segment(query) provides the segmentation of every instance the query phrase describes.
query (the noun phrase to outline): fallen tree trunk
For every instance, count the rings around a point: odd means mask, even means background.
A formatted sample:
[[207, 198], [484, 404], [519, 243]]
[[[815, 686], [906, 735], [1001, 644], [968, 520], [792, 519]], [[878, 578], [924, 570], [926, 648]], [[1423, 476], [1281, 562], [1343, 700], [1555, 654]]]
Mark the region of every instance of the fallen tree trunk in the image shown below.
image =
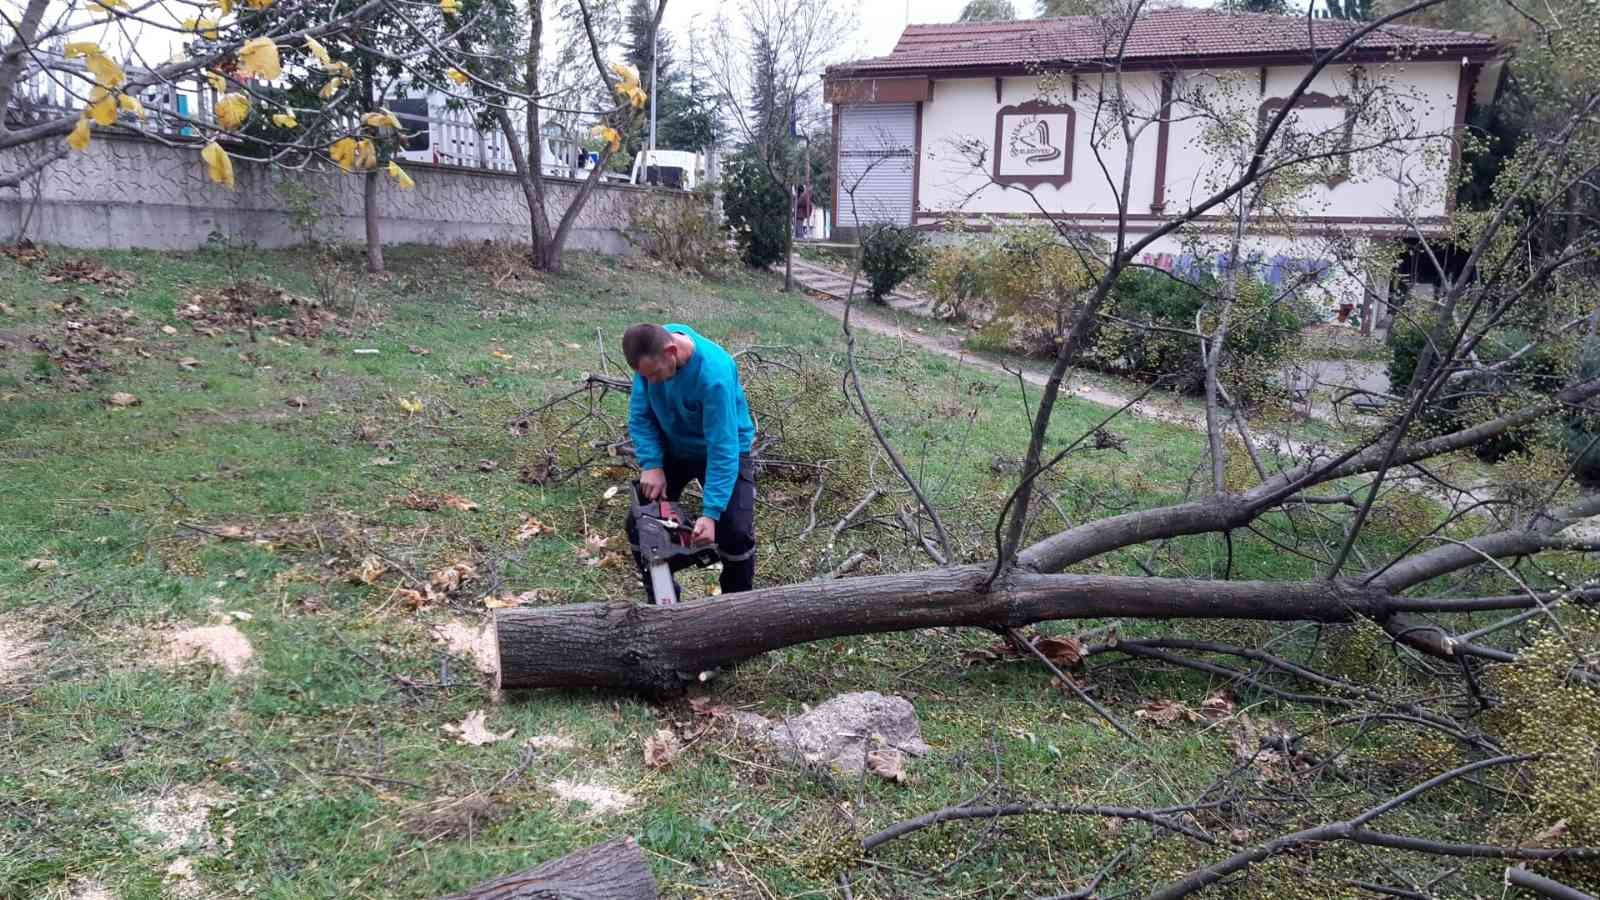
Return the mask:
[[989, 566], [956, 566], [910, 573], [797, 584], [661, 607], [626, 601], [498, 610], [495, 617], [501, 688], [596, 686], [656, 692], [679, 690], [703, 671], [741, 661], [778, 648], [833, 637], [952, 625], [1002, 630], [1049, 620], [1119, 617], [1176, 619], [1199, 618], [1347, 622], [1361, 616], [1382, 620], [1391, 615], [1388, 592], [1350, 580], [1285, 583], [1014, 573], [983, 590]]
[[632, 838], [623, 837], [592, 846], [524, 871], [492, 880], [440, 900], [656, 900], [656, 885], [642, 851]]

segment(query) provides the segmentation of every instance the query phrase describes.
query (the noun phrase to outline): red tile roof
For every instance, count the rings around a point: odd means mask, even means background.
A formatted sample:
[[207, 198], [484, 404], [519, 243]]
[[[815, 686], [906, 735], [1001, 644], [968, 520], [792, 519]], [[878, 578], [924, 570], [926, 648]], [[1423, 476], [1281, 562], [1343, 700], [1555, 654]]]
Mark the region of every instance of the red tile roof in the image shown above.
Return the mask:
[[[908, 26], [890, 55], [847, 63], [829, 69], [835, 75], [1018, 67], [1043, 64], [1063, 65], [1096, 63], [1115, 58], [1123, 37], [1120, 23], [1084, 16], [1054, 19]], [[1331, 49], [1365, 24], [1357, 22], [1191, 8], [1154, 10], [1138, 18], [1126, 38], [1125, 64], [1155, 64], [1175, 62], [1240, 61], [1257, 57], [1274, 59]], [[1499, 53], [1500, 45], [1494, 36], [1397, 24], [1384, 26], [1364, 36], [1357, 45], [1357, 56], [1413, 55], [1434, 57], [1458, 54], [1481, 58]]]

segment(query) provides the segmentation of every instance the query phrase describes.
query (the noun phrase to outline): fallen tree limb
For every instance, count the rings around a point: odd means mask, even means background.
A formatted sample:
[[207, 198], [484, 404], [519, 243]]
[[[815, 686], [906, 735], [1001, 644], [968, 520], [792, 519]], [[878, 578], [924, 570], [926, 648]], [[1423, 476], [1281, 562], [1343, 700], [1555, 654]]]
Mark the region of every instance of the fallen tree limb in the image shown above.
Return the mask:
[[495, 616], [502, 688], [597, 686], [652, 692], [678, 690], [708, 668], [728, 665], [779, 648], [827, 638], [943, 626], [976, 627], [997, 632], [1049, 620], [1092, 618], [1235, 618], [1280, 621], [1348, 622], [1362, 616], [1382, 620], [1390, 614], [1386, 592], [1350, 581], [1285, 583], [1200, 581], [1138, 577], [1014, 573], [984, 592], [989, 565], [970, 565], [904, 573], [801, 583], [661, 607], [626, 601], [502, 609]]
[[530, 869], [485, 882], [463, 892], [444, 897], [439, 900], [655, 900], [657, 893], [655, 881], [642, 851], [631, 837], [623, 837], [604, 842], [547, 862]]
[[1597, 900], [1594, 896], [1561, 883], [1534, 873], [1519, 867], [1507, 867], [1505, 874], [1505, 881], [1508, 886], [1520, 887], [1539, 895], [1557, 900]]

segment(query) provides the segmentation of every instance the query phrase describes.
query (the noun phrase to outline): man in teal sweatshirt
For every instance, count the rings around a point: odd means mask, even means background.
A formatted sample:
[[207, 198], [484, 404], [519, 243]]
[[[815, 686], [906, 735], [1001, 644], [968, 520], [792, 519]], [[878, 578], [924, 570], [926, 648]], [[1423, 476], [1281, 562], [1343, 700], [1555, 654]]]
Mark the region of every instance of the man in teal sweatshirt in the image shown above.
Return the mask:
[[[677, 500], [689, 481], [699, 479], [702, 491], [701, 516], [693, 523], [692, 542], [698, 545], [715, 543], [723, 564], [719, 582], [723, 594], [745, 591], [753, 586], [755, 563], [754, 505], [755, 489], [754, 470], [750, 455], [755, 430], [735, 361], [723, 348], [684, 324], [640, 324], [629, 327], [623, 336], [623, 353], [634, 374], [630, 402], [629, 429], [641, 473], [640, 484], [645, 500]], [[642, 558], [635, 554], [651, 602], [656, 601]], [[637, 545], [637, 535], [630, 532], [630, 542]]]

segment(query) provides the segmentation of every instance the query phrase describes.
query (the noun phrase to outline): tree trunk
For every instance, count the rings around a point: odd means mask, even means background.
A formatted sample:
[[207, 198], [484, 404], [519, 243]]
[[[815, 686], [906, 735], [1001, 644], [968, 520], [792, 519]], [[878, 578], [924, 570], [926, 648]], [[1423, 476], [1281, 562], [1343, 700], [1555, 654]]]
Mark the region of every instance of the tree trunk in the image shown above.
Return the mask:
[[450, 895], [440, 900], [656, 900], [656, 885], [642, 851], [633, 839], [624, 837], [586, 848], [528, 870], [485, 882], [458, 894]]
[[367, 266], [369, 272], [378, 273], [384, 272], [385, 268], [378, 218], [377, 199], [380, 175], [377, 171], [368, 171], [364, 177], [364, 208]]
[[790, 585], [660, 607], [626, 601], [498, 610], [495, 619], [501, 688], [596, 686], [656, 693], [676, 691], [695, 680], [700, 672], [744, 660], [777, 648], [828, 638], [946, 626], [1004, 629], [1048, 620], [1113, 617], [1158, 618], [1234, 618], [1344, 622], [1361, 615], [1383, 618], [1390, 613], [1388, 592], [1351, 581], [1293, 583], [1188, 581], [1176, 579], [1014, 573], [984, 592], [989, 566], [957, 566], [919, 572]]

